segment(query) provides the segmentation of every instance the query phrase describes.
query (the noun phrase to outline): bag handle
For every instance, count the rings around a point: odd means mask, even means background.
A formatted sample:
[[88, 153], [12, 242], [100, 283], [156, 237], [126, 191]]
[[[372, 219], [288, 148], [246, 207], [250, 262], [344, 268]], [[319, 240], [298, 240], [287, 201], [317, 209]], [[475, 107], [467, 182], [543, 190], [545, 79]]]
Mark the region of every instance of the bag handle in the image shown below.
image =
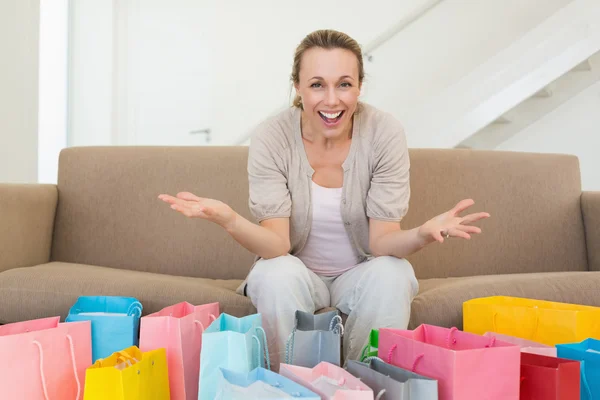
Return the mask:
[[488, 343], [485, 347], [487, 348], [494, 347], [494, 346], [496, 342], [496, 337], [494, 336], [493, 335], [490, 339], [490, 343]]
[[387, 362], [389, 364], [391, 364], [391, 361], [393, 353], [396, 349], [397, 348], [397, 344], [394, 344], [390, 349], [388, 353]]
[[[346, 384], [347, 380], [348, 379], [344, 376], [341, 376], [336, 382], [339, 387], [341, 388]], [[364, 389], [359, 386], [361, 385], [356, 385], [354, 390], [361, 391]]]
[[377, 395], [374, 400], [379, 400], [383, 399], [383, 395], [386, 393], [386, 389], [382, 389]]
[[361, 362], [365, 362], [365, 361], [368, 357], [367, 358], [367, 353], [369, 353], [371, 349], [370, 343], [367, 343], [363, 348], [361, 352], [360, 360]]
[[[267, 337], [265, 332], [263, 328], [261, 327], [256, 327], [255, 330], [258, 331], [262, 333], [264, 348], [264, 357], [266, 357], [266, 362], [268, 371], [269, 370], [271, 370], [270, 360], [267, 341]], [[259, 336], [253, 335], [253, 339], [256, 340], [258, 349], [258, 357], [257, 361], [259, 366], [263, 364], [261, 362], [260, 360], [263, 355], [263, 353], [261, 349], [261, 342], [258, 337]]]
[[121, 351], [114, 352], [118, 355], [116, 359], [117, 362], [125, 362], [129, 361], [131, 365], [135, 364], [140, 361], [134, 357], [126, 351], [123, 350]]
[[194, 320], [194, 323], [200, 325], [201, 329], [201, 332], [204, 332], [205, 329], [203, 324], [198, 320]]
[[423, 353], [419, 355], [415, 358], [415, 359], [412, 366], [411, 371], [414, 373], [416, 373], [416, 367], [418, 362], [422, 359], [423, 359], [425, 354]]
[[455, 345], [457, 342], [456, 338], [453, 338], [454, 331], [455, 332], [459, 330], [455, 327], [451, 327], [448, 333], [447, 340], [447, 348], [450, 349], [451, 347], [451, 345]]
[[[77, 372], [77, 369], [75, 355], [73, 341], [71, 335], [66, 335], [66, 337], [69, 342], [71, 357], [72, 365], [75, 378], [77, 385], [77, 394], [75, 400], [79, 400], [81, 393], [81, 386]], [[41, 379], [45, 400], [49, 400], [48, 392], [45, 377], [43, 366], [44, 362], [43, 350], [42, 346], [40, 342], [34, 339], [33, 344], [37, 346], [40, 356], [40, 373]]]
[[[411, 368], [411, 372], [416, 372], [416, 367], [419, 361], [424, 358], [424, 353], [418, 355], [415, 359]], [[394, 344], [390, 349], [388, 353], [387, 362], [387, 364], [391, 364], [391, 361], [393, 353], [397, 348], [397, 344]], [[377, 357], [370, 357], [366, 359], [369, 360], [376, 359], [381, 360]]]
[[142, 305], [139, 301], [136, 301], [131, 303], [127, 310], [126, 314], [129, 316], [135, 316], [136, 318], [140, 318], [142, 313], [143, 306]]
[[363, 362], [370, 365], [372, 360], [376, 360], [380, 361], [384, 363], [385, 361], [380, 358], [376, 356], [371, 356], [373, 357], [366, 357]]
[[333, 331], [335, 333], [341, 335], [339, 336], [343, 336], [344, 332], [343, 320], [341, 316], [337, 315], [336, 315], [331, 319], [329, 327], [329, 331]]
[[[206, 331], [204, 326], [200, 321], [195, 319], [194, 322], [195, 323], [199, 325], [200, 325], [201, 329], [202, 332]], [[217, 319], [213, 314], [209, 314], [209, 318], [212, 319], [211, 323], [213, 322]]]
[[295, 325], [292, 331], [288, 337], [286, 344], [285, 361], [286, 364], [292, 364], [294, 347], [295, 335], [297, 328]]

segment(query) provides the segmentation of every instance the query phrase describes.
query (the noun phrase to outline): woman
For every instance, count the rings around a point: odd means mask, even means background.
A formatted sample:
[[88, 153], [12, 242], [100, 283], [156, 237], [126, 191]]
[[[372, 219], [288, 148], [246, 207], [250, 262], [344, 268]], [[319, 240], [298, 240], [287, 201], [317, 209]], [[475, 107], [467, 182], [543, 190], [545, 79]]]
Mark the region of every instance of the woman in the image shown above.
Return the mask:
[[409, 208], [409, 157], [403, 128], [393, 117], [359, 101], [364, 74], [361, 50], [356, 41], [341, 32], [323, 29], [309, 34], [296, 49], [292, 74], [296, 95], [294, 106], [260, 125], [253, 136], [249, 151], [248, 169], [250, 190], [249, 205], [259, 225], [246, 220], [225, 204], [217, 200], [201, 198], [189, 193], [179, 193], [176, 197], [165, 195], [158, 196], [177, 211], [189, 217], [196, 217], [220, 224], [238, 243], [259, 257], [242, 288], [261, 314], [276, 369], [284, 353], [285, 342], [293, 327], [295, 310], [312, 312], [331, 305], [348, 315], [343, 343], [346, 359], [357, 359], [372, 328], [391, 327], [404, 329], [408, 326], [411, 303], [419, 288], [412, 267], [405, 257], [436, 241], [442, 243], [449, 237], [469, 239], [471, 234], [482, 231], [472, 223], [490, 215], [483, 212], [460, 217], [460, 213], [472, 205], [473, 200], [463, 200], [450, 210], [437, 216], [415, 229], [402, 230], [400, 222]]

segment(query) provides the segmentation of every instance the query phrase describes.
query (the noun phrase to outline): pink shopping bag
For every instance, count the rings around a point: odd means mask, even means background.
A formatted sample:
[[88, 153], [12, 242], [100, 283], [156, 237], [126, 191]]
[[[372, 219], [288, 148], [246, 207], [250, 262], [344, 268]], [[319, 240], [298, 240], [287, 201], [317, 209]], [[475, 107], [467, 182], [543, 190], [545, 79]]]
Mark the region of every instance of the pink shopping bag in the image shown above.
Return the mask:
[[200, 355], [203, 331], [219, 316], [219, 302], [196, 306], [186, 302], [182, 302], [165, 308], [160, 311], [141, 318], [139, 348], [143, 353], [161, 348], [166, 348], [168, 366], [171, 400], [194, 400], [198, 399], [200, 361]]
[[90, 321], [66, 323], [59, 323], [61, 317], [51, 317], [0, 326], [0, 353], [5, 361], [0, 368], [0, 398], [5, 399], [60, 400], [82, 399], [86, 367], [90, 367], [92, 359], [91, 338], [91, 326]]
[[335, 365], [325, 362], [321, 362], [313, 368], [309, 368], [286, 364], [280, 364], [280, 369], [279, 374], [303, 386], [317, 394], [324, 400], [373, 400], [373, 391], [360, 380], [345, 370]]
[[378, 356], [388, 363], [437, 380], [438, 380], [439, 400], [518, 400], [520, 381], [520, 347], [491, 338], [460, 331], [455, 328], [450, 329], [424, 324], [412, 331], [383, 328], [379, 330], [379, 343]]
[[518, 346], [521, 348], [521, 352], [546, 356], [551, 357], [557, 357], [557, 350], [556, 348], [532, 341], [524, 339], [502, 334], [497, 333], [493, 332], [486, 332], [483, 336], [491, 338], [493, 337], [504, 342], [513, 344]]

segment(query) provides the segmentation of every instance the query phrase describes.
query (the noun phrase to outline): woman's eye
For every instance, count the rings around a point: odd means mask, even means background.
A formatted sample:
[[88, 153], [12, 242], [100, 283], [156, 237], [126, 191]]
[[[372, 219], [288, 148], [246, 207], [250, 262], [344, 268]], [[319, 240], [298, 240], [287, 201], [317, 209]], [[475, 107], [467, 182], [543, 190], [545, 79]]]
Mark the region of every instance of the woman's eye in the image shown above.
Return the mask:
[[353, 86], [348, 82], [344, 82], [339, 86], [346, 88]]
[[322, 85], [319, 83], [314, 83], [310, 86], [313, 88], [320, 88]]

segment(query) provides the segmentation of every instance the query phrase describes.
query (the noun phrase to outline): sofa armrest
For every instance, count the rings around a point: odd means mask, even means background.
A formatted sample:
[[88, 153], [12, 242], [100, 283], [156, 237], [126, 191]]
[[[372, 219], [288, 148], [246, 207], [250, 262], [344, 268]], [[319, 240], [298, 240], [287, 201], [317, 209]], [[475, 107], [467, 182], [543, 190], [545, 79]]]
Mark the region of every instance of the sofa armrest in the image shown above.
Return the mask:
[[581, 199], [581, 205], [585, 231], [588, 261], [589, 270], [594, 271], [600, 271], [600, 191], [593, 192], [582, 192]]
[[56, 185], [44, 184], [0, 184], [0, 272], [13, 268], [36, 265], [49, 262], [58, 194]]

